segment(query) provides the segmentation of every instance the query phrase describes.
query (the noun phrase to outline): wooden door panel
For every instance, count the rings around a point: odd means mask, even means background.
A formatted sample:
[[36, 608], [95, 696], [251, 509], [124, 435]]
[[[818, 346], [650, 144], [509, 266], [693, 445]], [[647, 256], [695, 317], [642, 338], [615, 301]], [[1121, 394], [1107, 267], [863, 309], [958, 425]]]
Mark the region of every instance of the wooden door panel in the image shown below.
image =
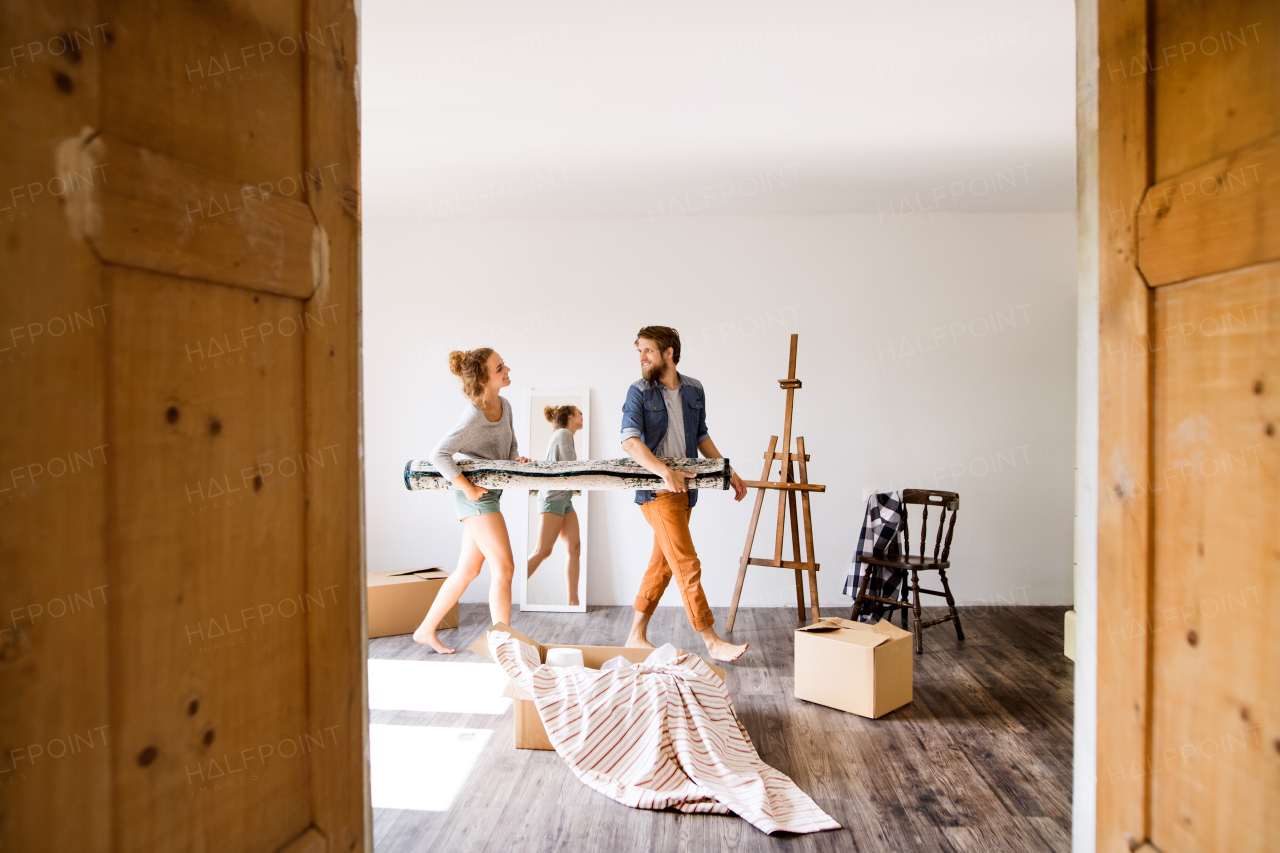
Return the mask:
[[[1207, 2], [1100, 0], [1098, 7], [1097, 267], [1100, 302], [1099, 444], [1097, 845], [1099, 850], [1263, 851], [1280, 843], [1280, 727], [1276, 719], [1280, 640], [1275, 626], [1280, 578], [1280, 484], [1275, 383], [1280, 381], [1280, 242], [1280, 179], [1280, 6], [1270, 0]], [[1085, 203], [1091, 177], [1083, 168]]]
[[1153, 145], [1152, 168], [1157, 182], [1280, 133], [1280, 112], [1273, 102], [1280, 86], [1280, 4], [1266, 0], [1218, 0], [1212, 3], [1159, 0], [1153, 3], [1149, 54], [1132, 57], [1152, 70], [1135, 78], [1140, 86], [1143, 75], [1152, 81]]
[[[366, 762], [359, 410], [359, 151], [355, 97], [356, 19], [352, 0], [235, 0], [219, 3], [13, 1], [0, 16], [0, 175], [17, 193], [0, 202], [0, 362], [0, 394], [8, 416], [0, 420], [0, 447], [10, 484], [0, 483], [0, 609], [15, 626], [0, 625], [0, 760], [0, 799], [0, 850], [230, 850], [353, 853], [371, 848]], [[259, 207], [257, 221], [220, 219], [247, 186]]]
[[[237, 0], [215, 3], [175, 3], [164, 0], [110, 0], [101, 5], [102, 20], [109, 21], [114, 40], [102, 63], [102, 129], [227, 178], [255, 183], [297, 177], [302, 170], [305, 129], [302, 70], [305, 53], [296, 43], [301, 35], [304, 47], [303, 4], [292, 0]], [[313, 25], [311, 46], [321, 32]]]
[[307, 473], [324, 451], [304, 446], [304, 350], [300, 301], [116, 267], [105, 268], [106, 294], [116, 311], [109, 345], [107, 425], [115, 456], [110, 501], [114, 542], [111, 577], [118, 607], [112, 611], [112, 694], [117, 731], [115, 804], [117, 845], [120, 850], [273, 850], [306, 829], [309, 819], [307, 748], [326, 737], [308, 726], [306, 613], [325, 592], [306, 589], [304, 503]]
[[1149, 772], [1151, 791], [1151, 840], [1162, 851], [1208, 850], [1264, 851], [1280, 836], [1280, 813], [1274, 802], [1280, 759], [1276, 745], [1280, 726], [1280, 587], [1280, 436], [1275, 435], [1280, 406], [1280, 264], [1190, 284], [1165, 287], [1155, 291], [1153, 321], [1164, 345], [1155, 354], [1153, 397], [1153, 470], [1157, 472], [1154, 533], [1152, 721]]

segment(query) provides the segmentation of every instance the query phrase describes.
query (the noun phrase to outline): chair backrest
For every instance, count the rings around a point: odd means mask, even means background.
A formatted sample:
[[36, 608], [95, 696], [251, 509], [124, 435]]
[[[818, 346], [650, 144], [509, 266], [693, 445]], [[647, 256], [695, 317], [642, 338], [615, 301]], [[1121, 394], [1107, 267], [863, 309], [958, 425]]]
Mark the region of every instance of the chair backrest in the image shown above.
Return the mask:
[[[932, 557], [934, 561], [948, 561], [956, 516], [959, 506], [959, 493], [919, 489], [906, 489], [902, 492], [903, 512], [903, 522], [902, 526], [904, 554], [910, 555], [911, 547], [908, 512], [908, 505], [917, 504], [923, 506], [923, 511], [919, 541], [919, 557], [925, 557], [928, 514], [930, 505], [938, 507], [940, 514], [938, 518]], [[950, 512], [950, 524], [945, 523]], [[945, 542], [943, 538], [944, 526], [946, 530]]]

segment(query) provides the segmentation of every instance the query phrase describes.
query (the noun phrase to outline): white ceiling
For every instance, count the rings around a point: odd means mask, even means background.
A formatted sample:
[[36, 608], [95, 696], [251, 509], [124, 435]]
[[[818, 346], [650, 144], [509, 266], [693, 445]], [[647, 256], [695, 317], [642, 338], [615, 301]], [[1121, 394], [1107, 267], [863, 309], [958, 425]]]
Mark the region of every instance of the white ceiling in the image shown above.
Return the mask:
[[603, 216], [663, 217], [689, 215], [878, 211], [886, 218], [922, 210], [1072, 209], [1074, 202], [1074, 10], [1070, 0], [956, 0], [729, 2], [719, 0], [620, 2], [363, 0], [361, 78], [364, 211], [367, 220]]

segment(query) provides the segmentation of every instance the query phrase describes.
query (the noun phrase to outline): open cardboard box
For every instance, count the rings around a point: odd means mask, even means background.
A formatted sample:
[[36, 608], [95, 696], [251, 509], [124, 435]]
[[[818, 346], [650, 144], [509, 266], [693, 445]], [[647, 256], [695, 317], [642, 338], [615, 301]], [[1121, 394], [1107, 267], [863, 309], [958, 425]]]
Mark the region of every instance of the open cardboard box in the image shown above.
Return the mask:
[[[619, 655], [634, 663], [641, 663], [652, 653], [645, 649], [608, 646], [590, 646], [561, 643], [541, 644], [504, 624], [499, 623], [494, 625], [469, 647], [471, 651], [493, 660], [488, 643], [489, 632], [502, 631], [536, 648], [541, 662], [545, 662], [548, 649], [559, 648], [579, 649], [583, 654], [584, 664], [587, 668], [599, 669], [605, 662]], [[547, 737], [543, 723], [539, 717], [532, 697], [510, 680], [502, 695], [514, 699], [515, 725], [515, 746], [519, 749], [553, 750], [553, 746]], [[724, 670], [712, 664], [708, 664], [723, 682], [726, 674]], [[679, 654], [685, 654], [685, 650], [678, 650]]]
[[912, 634], [885, 621], [869, 624], [838, 618], [830, 618], [795, 631], [794, 693], [797, 698], [871, 718], [878, 718], [912, 701], [913, 661]]
[[[449, 574], [437, 568], [395, 572], [368, 572], [366, 577], [367, 593], [368, 637], [373, 638], [412, 633], [422, 622], [444, 582]], [[459, 626], [458, 608], [455, 604], [440, 623], [439, 628], [455, 628]]]

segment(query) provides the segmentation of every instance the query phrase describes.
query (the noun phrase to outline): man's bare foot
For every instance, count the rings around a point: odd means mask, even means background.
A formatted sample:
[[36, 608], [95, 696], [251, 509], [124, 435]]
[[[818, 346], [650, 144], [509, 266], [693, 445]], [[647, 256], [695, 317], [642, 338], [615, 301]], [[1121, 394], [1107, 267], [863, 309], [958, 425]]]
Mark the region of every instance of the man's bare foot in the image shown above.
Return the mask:
[[633, 634], [626, 639], [625, 647], [630, 648], [639, 648], [649, 650], [656, 649], [644, 636], [637, 636]]
[[427, 631], [421, 627], [413, 634], [413, 638], [416, 643], [429, 646], [435, 651], [440, 654], [454, 654], [455, 650], [444, 645], [436, 636], [434, 631]]
[[717, 637], [713, 640], [707, 640], [707, 650], [712, 659], [722, 662], [731, 662], [737, 660], [748, 648], [750, 644], [734, 645]]

